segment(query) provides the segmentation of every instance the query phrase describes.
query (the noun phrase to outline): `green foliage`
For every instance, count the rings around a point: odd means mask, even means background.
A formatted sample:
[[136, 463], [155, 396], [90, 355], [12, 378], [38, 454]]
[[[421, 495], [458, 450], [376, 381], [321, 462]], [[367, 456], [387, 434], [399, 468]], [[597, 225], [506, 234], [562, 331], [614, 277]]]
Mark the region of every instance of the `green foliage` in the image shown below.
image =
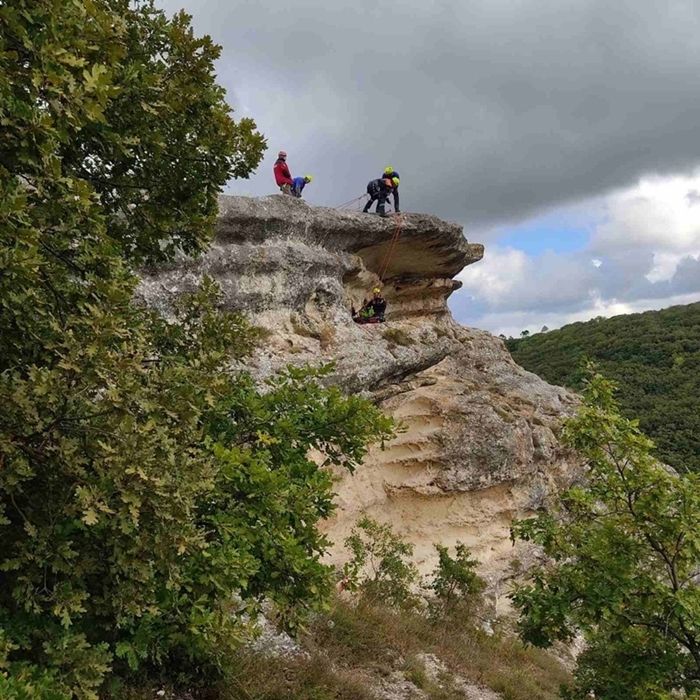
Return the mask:
[[368, 402], [319, 386], [319, 373], [290, 369], [262, 389], [232, 367], [252, 351], [259, 334], [240, 315], [219, 312], [216, 286], [209, 280], [178, 304], [168, 322], [134, 303], [134, 264], [200, 250], [211, 235], [218, 191], [230, 176], [246, 176], [260, 159], [265, 142], [248, 119], [233, 123], [212, 69], [218, 50], [207, 38], [195, 39], [184, 13], [170, 21], [148, 1], [18, 2], [0, 5], [0, 292], [0, 645], [0, 696], [10, 698], [95, 699], [111, 670], [124, 678], [137, 673], [161, 674], [175, 681], [214, 677], [246, 629], [243, 616], [267, 597], [279, 605], [287, 622], [320, 602], [329, 587], [329, 569], [319, 562], [327, 544], [315, 524], [332, 510], [330, 476], [307, 455], [313, 449], [325, 463], [352, 468], [362, 459], [368, 442], [388, 436], [391, 425]]
[[17, 647], [8, 640], [4, 631], [0, 630], [0, 697], [6, 700], [69, 700], [69, 696], [58, 679], [55, 671], [43, 670], [27, 663], [19, 662], [10, 662], [8, 657]]
[[521, 614], [521, 632], [526, 641], [545, 647], [557, 639], [568, 641], [580, 630], [585, 636], [588, 650], [580, 657], [576, 683], [569, 697], [576, 698], [599, 697], [614, 700], [670, 697], [671, 691], [700, 692], [700, 589], [696, 586], [700, 564], [700, 480], [697, 474], [674, 474], [658, 464], [651, 455], [653, 443], [641, 433], [636, 423], [621, 416], [613, 396], [614, 384], [595, 373], [586, 383], [584, 403], [577, 416], [569, 421], [564, 430], [565, 441], [587, 459], [585, 482], [564, 492], [558, 512], [515, 523], [513, 536], [540, 545], [551, 562], [530, 571], [530, 581], [516, 590], [513, 599]]
[[590, 358], [600, 367], [601, 372], [619, 383], [619, 401], [623, 414], [629, 418], [639, 417], [641, 429], [655, 441], [657, 458], [679, 470], [700, 471], [700, 303], [660, 310], [571, 324], [555, 331], [507, 341], [507, 346], [518, 363], [553, 383], [579, 389], [585, 376], [583, 359]]
[[[245, 548], [259, 563], [246, 583], [247, 593], [258, 600], [264, 596], [276, 603], [285, 624], [293, 626], [309, 606], [320, 604], [328, 594], [332, 570], [318, 561], [329, 542], [317, 529], [318, 521], [333, 512], [333, 480], [331, 471], [321, 468], [332, 465], [352, 470], [362, 461], [369, 440], [384, 439], [390, 435], [392, 423], [365, 400], [356, 396], [346, 397], [336, 387], [324, 388], [315, 380], [329, 373], [331, 366], [315, 370], [290, 367], [269, 381], [263, 394], [257, 391], [251, 378], [241, 377], [225, 411], [217, 416], [210, 429], [216, 437], [215, 454], [225, 470], [209, 498], [205, 525], [221, 531], [221, 538], [231, 538], [240, 546], [241, 530], [247, 530], [250, 536]], [[323, 457], [321, 465], [309, 457], [311, 451]]]
[[345, 542], [345, 546], [350, 550], [352, 556], [345, 566], [343, 571], [349, 590], [358, 590], [370, 599], [384, 602], [397, 607], [411, 607], [416, 601], [412, 588], [417, 580], [418, 572], [410, 560], [413, 553], [413, 546], [396, 534], [388, 524], [382, 524], [364, 515], [358, 522]]
[[90, 689], [98, 687], [113, 655], [117, 671], [148, 664], [185, 670], [191, 666], [216, 667], [243, 631], [239, 614], [266, 596], [280, 605], [290, 624], [305, 609], [321, 602], [329, 586], [329, 569], [318, 561], [327, 544], [315, 525], [332, 510], [332, 477], [306, 456], [311, 448], [325, 456], [325, 462], [352, 468], [363, 456], [367, 439], [388, 435], [389, 423], [357, 396], [346, 399], [335, 389], [324, 389], [306, 372], [293, 368], [274, 379], [262, 394], [247, 376], [231, 376], [227, 370], [229, 349], [246, 348], [246, 327], [242, 319], [214, 313], [206, 288], [181, 308], [178, 323], [167, 324], [135, 311], [121, 318], [105, 314], [100, 317], [122, 325], [118, 352], [96, 340], [105, 328], [89, 326], [85, 334], [93, 339], [87, 348], [68, 339], [53, 370], [32, 368], [25, 379], [17, 371], [4, 373], [0, 390], [5, 406], [0, 437], [4, 467], [0, 479], [4, 517], [0, 550], [3, 586], [0, 595], [0, 620], [15, 648], [9, 657], [59, 669], [62, 684], [91, 698]]
[[451, 556], [447, 547], [436, 544], [439, 560], [428, 588], [434, 595], [432, 610], [433, 614], [440, 616], [468, 611], [486, 585], [476, 572], [478, 561], [474, 559], [465, 544], [458, 542], [455, 548], [455, 557]]
[[[18, 0], [0, 7], [0, 120], [3, 130], [0, 156], [4, 213], [12, 213], [19, 206], [37, 227], [57, 234], [39, 241], [44, 251], [60, 258], [74, 258], [62, 239], [98, 201], [110, 234], [128, 257], [135, 261], [167, 258], [179, 249], [196, 253], [209, 239], [219, 191], [230, 177], [247, 177], [260, 161], [266, 143], [249, 118], [233, 122], [221, 87], [216, 84], [213, 64], [221, 52], [209, 37], [194, 37], [189, 18], [183, 11], [170, 20], [148, 0], [96, 0], [66, 3], [61, 0]], [[74, 216], [57, 217], [58, 212], [74, 212]]]

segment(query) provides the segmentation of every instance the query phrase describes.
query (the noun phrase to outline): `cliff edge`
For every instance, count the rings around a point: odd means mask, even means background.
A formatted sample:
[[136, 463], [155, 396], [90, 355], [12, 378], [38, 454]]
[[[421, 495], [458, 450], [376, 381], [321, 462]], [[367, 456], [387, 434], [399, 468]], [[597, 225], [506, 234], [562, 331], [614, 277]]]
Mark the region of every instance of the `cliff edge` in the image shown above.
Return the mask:
[[[309, 206], [301, 200], [276, 194], [265, 198], [222, 197], [216, 236], [211, 249], [198, 260], [185, 259], [144, 274], [140, 292], [146, 302], [167, 312], [175, 296], [196, 286], [205, 274], [220, 283], [225, 307], [246, 312], [255, 324], [269, 330], [269, 337], [249, 367], [261, 379], [287, 364], [335, 362], [331, 381], [352, 392], [364, 392], [405, 428], [385, 450], [373, 449], [355, 475], [338, 474], [338, 510], [325, 527], [334, 544], [332, 559], [342, 561], [342, 542], [362, 512], [391, 525], [415, 545], [418, 566], [431, 569], [435, 561], [434, 542], [451, 545], [460, 540], [470, 545], [495, 593], [519, 554], [509, 542], [510, 521], [542, 507], [571, 472], [575, 459], [558, 444], [557, 434], [562, 418], [575, 408], [574, 396], [515, 365], [499, 338], [456, 324], [449, 311], [446, 298], [461, 285], [454, 276], [483, 257], [483, 245], [467, 242], [460, 226], [422, 214], [402, 214], [400, 235], [387, 258], [398, 224], [397, 219]], [[381, 286], [388, 305], [385, 324], [357, 325], [350, 319], [350, 305], [358, 306], [376, 284]]]

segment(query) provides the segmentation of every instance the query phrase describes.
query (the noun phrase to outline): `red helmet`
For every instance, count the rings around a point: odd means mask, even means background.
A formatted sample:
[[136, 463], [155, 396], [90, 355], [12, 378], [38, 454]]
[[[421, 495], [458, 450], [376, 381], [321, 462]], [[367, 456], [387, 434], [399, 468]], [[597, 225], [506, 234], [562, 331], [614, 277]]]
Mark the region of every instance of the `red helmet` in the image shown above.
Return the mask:
[[284, 151], [279, 151], [278, 156], [280, 158], [285, 158], [287, 157], [287, 153]]

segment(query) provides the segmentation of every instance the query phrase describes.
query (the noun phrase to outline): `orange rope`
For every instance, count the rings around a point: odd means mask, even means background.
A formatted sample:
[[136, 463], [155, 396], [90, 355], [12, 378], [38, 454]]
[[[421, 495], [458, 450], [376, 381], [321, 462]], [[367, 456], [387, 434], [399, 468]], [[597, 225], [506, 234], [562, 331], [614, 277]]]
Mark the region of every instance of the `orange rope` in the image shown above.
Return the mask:
[[396, 223], [396, 227], [384, 259], [379, 269], [379, 277], [381, 282], [384, 282], [384, 278], [386, 274], [391, 257], [392, 257], [402, 230], [402, 218], [401, 214], [398, 214]]
[[336, 206], [335, 208], [340, 209], [342, 209], [347, 208], [356, 203], [359, 202], [367, 196], [366, 194], [361, 195], [361, 196], [344, 203]]

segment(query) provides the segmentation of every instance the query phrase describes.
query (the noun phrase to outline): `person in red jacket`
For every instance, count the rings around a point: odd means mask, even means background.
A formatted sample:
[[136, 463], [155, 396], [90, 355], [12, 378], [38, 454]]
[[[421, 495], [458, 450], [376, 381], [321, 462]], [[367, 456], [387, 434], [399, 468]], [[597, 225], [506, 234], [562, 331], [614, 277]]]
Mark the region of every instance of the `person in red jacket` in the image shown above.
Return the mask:
[[282, 192], [282, 193], [290, 195], [292, 194], [291, 190], [294, 183], [290, 172], [286, 162], [287, 155], [285, 151], [280, 151], [278, 154], [278, 158], [274, 165], [274, 174], [276, 182]]

